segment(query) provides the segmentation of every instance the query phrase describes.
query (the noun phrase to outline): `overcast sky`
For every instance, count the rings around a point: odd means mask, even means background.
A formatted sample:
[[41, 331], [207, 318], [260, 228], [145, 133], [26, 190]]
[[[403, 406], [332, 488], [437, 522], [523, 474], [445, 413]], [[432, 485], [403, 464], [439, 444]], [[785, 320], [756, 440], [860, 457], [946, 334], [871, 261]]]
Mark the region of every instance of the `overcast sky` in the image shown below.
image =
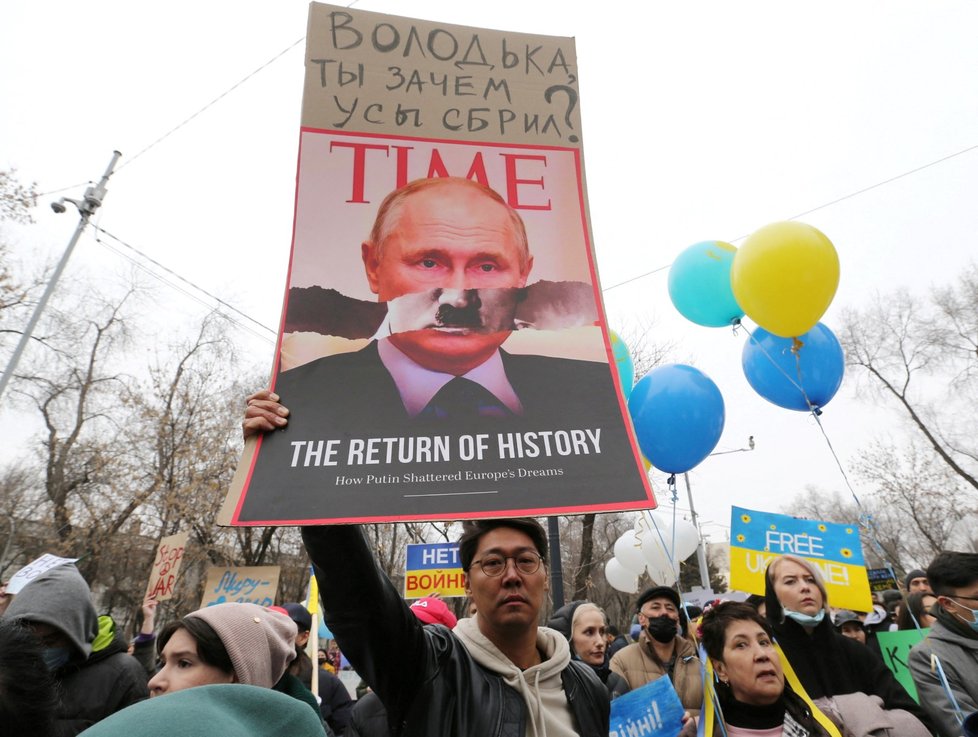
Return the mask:
[[[973, 258], [978, 221], [978, 147], [978, 4], [971, 2], [653, 2], [638, 4], [543, 2], [363, 2], [355, 8], [483, 27], [577, 37], [585, 161], [596, 253], [611, 326], [622, 330], [655, 320], [652, 339], [677, 341], [681, 357], [714, 378], [726, 399], [727, 426], [717, 451], [741, 448], [753, 434], [757, 450], [711, 458], [690, 474], [697, 503], [713, 539], [724, 539], [731, 503], [773, 512], [808, 485], [843, 490], [845, 482], [811, 417], [772, 406], [752, 392], [739, 368], [744, 333], [694, 326], [672, 309], [666, 290], [666, 269], [611, 290], [607, 288], [667, 265], [688, 245], [706, 239], [737, 240], [760, 226], [820, 207], [801, 219], [821, 229], [837, 247], [842, 265], [841, 289], [823, 321], [831, 327], [841, 307], [864, 305], [873, 293], [907, 285], [922, 291], [950, 280]], [[125, 154], [98, 218], [100, 226], [269, 326], [277, 326], [289, 252], [303, 71], [301, 43], [137, 159], [141, 150], [304, 36], [307, 4], [299, 1], [215, 3], [47, 2], [12, 0], [0, 5], [0, 167], [14, 167], [44, 193], [78, 184], [63, 194], [76, 197], [103, 172], [114, 148]], [[895, 415], [857, 400], [849, 380], [823, 416], [824, 427], [844, 464], [876, 433], [894, 428]], [[55, 217], [44, 198], [37, 227], [17, 233], [23, 252], [59, 253], [76, 225], [75, 212]], [[88, 233], [70, 267], [97, 292], [103, 279], [130, 268], [127, 262], [98, 244]], [[158, 292], [158, 311], [180, 321], [202, 307], [164, 286]], [[241, 339], [261, 363], [271, 364], [272, 341], [242, 330]], [[16, 424], [5, 414], [6, 446], [20, 439]], [[836, 203], [838, 199], [896, 177], [893, 181]]]

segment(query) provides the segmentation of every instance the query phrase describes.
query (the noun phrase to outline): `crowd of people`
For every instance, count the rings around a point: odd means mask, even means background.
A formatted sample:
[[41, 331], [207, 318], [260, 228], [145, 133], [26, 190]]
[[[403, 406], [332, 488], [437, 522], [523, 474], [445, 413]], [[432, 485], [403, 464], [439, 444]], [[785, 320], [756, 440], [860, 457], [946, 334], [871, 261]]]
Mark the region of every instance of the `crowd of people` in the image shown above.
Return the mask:
[[[871, 612], [834, 611], [818, 568], [801, 557], [775, 556], [765, 572], [766, 593], [746, 601], [713, 601], [701, 611], [686, 604], [675, 588], [654, 585], [636, 598], [634, 614], [637, 636], [630, 643], [594, 602], [575, 601], [554, 611], [546, 626], [540, 626], [549, 599], [548, 542], [544, 528], [533, 518], [464, 521], [458, 545], [469, 615], [458, 619], [438, 596], [407, 603], [381, 570], [361, 529], [351, 525], [303, 528], [302, 537], [323, 597], [322, 613], [345, 659], [363, 680], [363, 692], [355, 702], [333, 671], [341, 664], [335, 648], [306, 654], [313, 621], [308, 609], [296, 602], [271, 607], [227, 602], [193, 611], [157, 630], [155, 602], [145, 602], [140, 630], [128, 644], [110, 617], [97, 615], [88, 585], [71, 562], [52, 568], [0, 603], [0, 731], [3, 735], [117, 737], [136, 735], [351, 735], [355, 736], [508, 735], [515, 737], [608, 736], [612, 700], [668, 678], [684, 710], [667, 729], [683, 737], [702, 733], [735, 737], [975, 737], [978, 693], [978, 553], [946, 552], [907, 576], [903, 592], [881, 598]], [[910, 652], [908, 665], [918, 696], [914, 698], [883, 662], [877, 634], [897, 627], [930, 629]], [[272, 429], [269, 417], [282, 417], [276, 397], [263, 391], [245, 423], [246, 433]]]
[[[643, 592], [634, 604], [639, 636], [630, 644], [595, 603], [575, 600], [553, 612], [545, 627], [539, 625], [548, 598], [547, 539], [543, 528], [530, 518], [464, 522], [459, 548], [470, 607], [460, 620], [437, 595], [406, 603], [378, 567], [364, 536], [356, 526], [306, 528], [302, 534], [324, 597], [324, 617], [349, 663], [364, 681], [364, 693], [355, 701], [333, 671], [336, 649], [319, 649], [316, 664], [306, 651], [313, 622], [308, 609], [296, 602], [271, 607], [227, 602], [193, 611], [155, 631], [155, 602], [144, 602], [141, 628], [128, 644], [111, 618], [97, 615], [87, 583], [71, 562], [47, 571], [7, 600], [0, 627], [0, 732], [7, 735], [120, 737], [134, 735], [344, 735], [364, 737], [395, 735], [608, 735], [610, 702], [661, 678], [669, 679], [685, 711], [673, 734], [689, 737], [702, 728], [711, 735], [809, 737], [972, 737], [978, 697], [978, 554], [944, 552], [923, 571], [910, 572], [903, 595], [863, 613], [832, 609], [819, 570], [807, 560], [789, 555], [777, 556], [766, 569], [766, 595], [743, 601], [714, 601], [701, 611], [683, 603], [676, 589], [657, 585]], [[875, 635], [907, 623], [930, 631], [911, 651], [908, 664], [919, 697], [913, 698], [883, 662]], [[318, 697], [309, 690], [316, 670]]]

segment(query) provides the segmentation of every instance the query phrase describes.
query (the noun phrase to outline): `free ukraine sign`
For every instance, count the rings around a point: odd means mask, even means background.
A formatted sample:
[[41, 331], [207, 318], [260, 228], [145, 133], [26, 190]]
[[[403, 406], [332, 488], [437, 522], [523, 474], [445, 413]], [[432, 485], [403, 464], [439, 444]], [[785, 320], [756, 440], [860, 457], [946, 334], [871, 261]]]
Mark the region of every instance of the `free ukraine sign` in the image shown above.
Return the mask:
[[463, 581], [464, 576], [460, 562], [457, 543], [433, 543], [429, 544], [408, 544], [406, 550], [405, 599], [417, 599], [437, 593], [444, 597], [456, 597], [465, 596]]
[[871, 593], [857, 525], [802, 519], [789, 516], [732, 507], [730, 561], [730, 588], [761, 595], [765, 593], [765, 572], [769, 563], [779, 555], [792, 554], [813, 564], [821, 573], [827, 590], [830, 606], [864, 612], [872, 609]]

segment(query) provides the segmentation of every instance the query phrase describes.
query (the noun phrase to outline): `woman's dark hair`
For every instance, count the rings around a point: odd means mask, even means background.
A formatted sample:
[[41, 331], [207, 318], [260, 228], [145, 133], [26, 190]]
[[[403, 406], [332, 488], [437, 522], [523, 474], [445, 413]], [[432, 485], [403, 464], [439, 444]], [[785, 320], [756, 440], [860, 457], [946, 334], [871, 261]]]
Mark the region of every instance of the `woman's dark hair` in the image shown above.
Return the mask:
[[[897, 624], [899, 630], [910, 630], [917, 629], [913, 619], [923, 627], [921, 620], [923, 614], [930, 614], [930, 611], [924, 607], [924, 598], [928, 597], [936, 599], [936, 595], [926, 592], [915, 592], [907, 595], [905, 603], [900, 608]], [[911, 619], [911, 612], [913, 616]]]
[[173, 635], [180, 630], [185, 630], [196, 643], [198, 656], [207, 664], [217, 668], [226, 673], [233, 674], [234, 668], [227, 651], [219, 637], [212, 627], [204, 621], [196, 617], [187, 617], [170, 623], [160, 632], [157, 641], [158, 653], [162, 654], [163, 650]]
[[734, 621], [748, 621], [758, 624], [772, 640], [774, 635], [770, 624], [749, 604], [727, 601], [718, 604], [704, 614], [700, 626], [700, 639], [709, 657], [714, 660], [722, 662], [727, 629]]
[[55, 733], [55, 716], [57, 709], [57, 697], [54, 679], [42, 656], [42, 647], [29, 629], [18, 620], [0, 620], [0, 722], [3, 733], [49, 737]]
[[482, 536], [495, 529], [503, 527], [514, 529], [527, 535], [532, 541], [537, 552], [545, 564], [547, 560], [547, 536], [545, 530], [536, 520], [529, 518], [507, 518], [505, 519], [489, 519], [464, 522], [462, 535], [459, 539], [459, 554], [462, 570], [468, 572]]

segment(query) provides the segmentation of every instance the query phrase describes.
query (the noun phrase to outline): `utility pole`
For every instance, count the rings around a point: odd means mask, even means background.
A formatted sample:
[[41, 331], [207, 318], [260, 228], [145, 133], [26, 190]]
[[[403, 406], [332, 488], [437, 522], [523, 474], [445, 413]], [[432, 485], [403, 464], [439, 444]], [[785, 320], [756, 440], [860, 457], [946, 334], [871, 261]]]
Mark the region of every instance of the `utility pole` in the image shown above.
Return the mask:
[[551, 580], [551, 594], [555, 611], [564, 605], [563, 576], [562, 570], [559, 525], [558, 517], [552, 515], [548, 520], [548, 528]]
[[58, 282], [77, 243], [91, 216], [103, 202], [106, 192], [106, 185], [121, 155], [119, 151], [114, 151], [112, 158], [99, 183], [93, 187], [87, 188], [81, 201], [63, 197], [50, 205], [56, 214], [66, 212], [65, 201], [75, 205], [80, 215], [80, 220], [70, 241], [30, 318], [0, 380], [0, 398], [1, 398], [12, 376], [42, 314]]
[[693, 501], [688, 473], [684, 473], [683, 476], [689, 500], [692, 523], [696, 529], [698, 538], [697, 551], [697, 558], [699, 567], [701, 583], [704, 589], [710, 589], [710, 581], [707, 558], [703, 539]]

